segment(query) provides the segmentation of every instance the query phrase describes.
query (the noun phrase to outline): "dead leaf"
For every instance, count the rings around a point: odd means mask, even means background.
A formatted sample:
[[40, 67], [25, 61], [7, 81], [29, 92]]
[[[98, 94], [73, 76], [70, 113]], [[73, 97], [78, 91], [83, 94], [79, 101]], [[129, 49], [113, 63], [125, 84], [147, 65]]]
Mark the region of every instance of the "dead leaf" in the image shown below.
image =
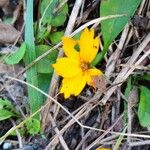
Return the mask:
[[1, 55], [9, 55], [9, 54], [13, 53], [18, 50], [18, 47], [14, 46], [10, 47], [11, 46], [4, 46], [6, 47], [1, 47], [0, 54]]
[[102, 75], [98, 76], [94, 76], [93, 75], [92, 80], [90, 84], [92, 86], [96, 89], [96, 88], [103, 93], [107, 92], [106, 91], [106, 80], [104, 76], [105, 75]]
[[0, 23], [0, 43], [3, 44], [8, 44], [13, 43], [17, 40], [16, 39], [22, 34], [18, 31], [11, 25], [3, 23]]
[[0, 7], [5, 7], [9, 5], [9, 0], [1, 0], [0, 3]]
[[135, 85], [132, 90], [131, 90], [129, 94], [128, 103], [131, 108], [137, 106], [139, 98], [138, 91], [138, 89]]
[[138, 28], [143, 29], [147, 29], [148, 24], [149, 20], [149, 18], [148, 17], [138, 16], [140, 15], [135, 15], [132, 21], [133, 25]]
[[10, 76], [15, 76], [24, 68], [22, 66], [18, 64], [14, 66], [8, 65], [1, 62], [0, 63], [0, 75], [3, 74], [12, 75]]
[[0, 0], [0, 7], [3, 11], [5, 15], [11, 15], [9, 16], [13, 15], [13, 11], [15, 10], [17, 3], [17, 2], [10, 0]]

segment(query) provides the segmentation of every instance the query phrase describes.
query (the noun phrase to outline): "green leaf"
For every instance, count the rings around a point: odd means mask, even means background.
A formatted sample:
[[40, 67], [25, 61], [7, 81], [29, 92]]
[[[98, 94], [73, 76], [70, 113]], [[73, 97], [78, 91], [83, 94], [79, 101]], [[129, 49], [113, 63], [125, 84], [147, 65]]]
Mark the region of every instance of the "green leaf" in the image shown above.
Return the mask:
[[5, 107], [11, 108], [12, 106], [11, 102], [5, 99], [6, 100], [0, 99], [0, 110], [4, 108], [4, 107], [7, 108]]
[[125, 14], [126, 15], [122, 17], [112, 18], [114, 19], [103, 20], [101, 23], [101, 27], [102, 35], [104, 42], [104, 47], [102, 52], [98, 54], [98, 55], [93, 63], [95, 65], [104, 58], [105, 55], [108, 49], [108, 48], [112, 42], [119, 34], [123, 29], [124, 27], [130, 19], [134, 14], [138, 6], [141, 1], [142, 0], [102, 0], [100, 6], [100, 15], [101, 17], [105, 16], [114, 15], [121, 15]]
[[[26, 12], [25, 18], [26, 16], [25, 23], [25, 41], [27, 48], [25, 55], [24, 60], [26, 66], [33, 62], [36, 58], [36, 54], [35, 47], [34, 38], [33, 21], [33, 0], [27, 0], [26, 8]], [[32, 87], [28, 86], [28, 100], [30, 107], [31, 114], [32, 113], [36, 112], [41, 106], [42, 104], [42, 97], [41, 93], [40, 93], [34, 89]], [[26, 76], [26, 78], [27, 82], [37, 87], [38, 87], [38, 75], [36, 65], [34, 65], [26, 71], [27, 78]], [[39, 113], [35, 116], [34, 116], [35, 118], [40, 120], [40, 115]]]
[[[54, 12], [51, 22], [51, 25], [56, 27], [60, 26], [64, 24], [66, 20], [68, 11], [68, 4], [66, 3], [59, 9], [58, 10], [55, 14]], [[64, 0], [62, 1], [63, 0], [59, 0], [58, 7], [61, 1], [62, 3]]]
[[47, 26], [50, 26], [51, 28], [50, 24], [53, 17], [53, 12], [56, 7], [58, 3], [58, 0], [44, 0], [42, 1], [40, 7], [41, 5], [40, 11], [41, 9], [41, 18], [39, 22], [39, 28], [37, 38], [39, 42], [40, 42], [49, 35], [49, 31], [50, 32], [47, 28]]
[[49, 35], [49, 33], [46, 27], [42, 27], [42, 28], [38, 30], [37, 36], [38, 42], [40, 42]]
[[42, 16], [40, 22], [40, 27], [42, 25], [43, 26], [48, 23], [49, 25], [53, 16], [53, 11], [56, 7], [57, 3], [58, 5], [58, 0], [43, 0], [41, 4], [41, 12]]
[[22, 43], [21, 47], [14, 53], [11, 54], [5, 57], [4, 59], [7, 64], [13, 65], [19, 63], [19, 62], [24, 56], [26, 49], [26, 44], [24, 43]]
[[50, 62], [49, 59], [44, 58], [38, 62], [37, 65], [37, 69], [38, 73], [47, 73], [45, 74], [49, 73], [52, 73], [53, 72], [53, 68], [50, 66]]
[[48, 91], [51, 79], [52, 75], [52, 73], [50, 74], [40, 74], [39, 72], [38, 77], [39, 81], [39, 85], [40, 89], [46, 93], [48, 93]]
[[16, 114], [15, 108], [9, 100], [6, 99], [2, 100], [4, 99], [0, 99], [0, 110], [5, 109], [10, 111]]
[[51, 26], [53, 26], [57, 27], [63, 25], [66, 20], [68, 11], [68, 5], [67, 3], [63, 4], [62, 6], [62, 3], [64, 3], [64, 0], [43, 0], [41, 4], [41, 14], [42, 16], [39, 23], [39, 28], [38, 37], [38, 41], [40, 41], [44, 38], [48, 37], [49, 31], [50, 33]]
[[145, 80], [150, 81], [150, 74], [146, 74], [144, 75], [139, 77], [138, 80]]
[[100, 15], [101, 17], [110, 15], [114, 15], [124, 14], [128, 15], [120, 18], [115, 18], [108, 20], [106, 20], [102, 21], [101, 26], [103, 39], [104, 41], [104, 47], [106, 48], [110, 47], [109, 46], [112, 42], [123, 29], [124, 27], [133, 15], [135, 12], [138, 6], [141, 1], [142, 0], [104, 0], [101, 2], [100, 11]]
[[61, 8], [59, 8], [55, 13], [55, 9], [57, 9], [57, 8], [60, 4], [60, 3], [64, 1], [60, 0], [50, 0], [52, 1], [47, 0], [43, 0], [41, 4], [41, 12], [42, 16], [40, 22], [40, 27], [41, 25], [44, 26], [46, 24], [51, 24], [53, 26], [57, 26], [55, 27], [63, 25], [66, 19], [66, 18], [68, 11], [68, 6], [66, 2]]
[[[37, 65], [37, 69], [38, 73], [52, 73], [53, 71], [53, 69], [52, 64], [55, 63], [57, 56], [57, 52], [58, 54], [57, 50], [53, 50], [52, 52], [45, 57], [43, 58], [39, 61], [38, 61]], [[36, 46], [36, 54], [38, 58], [40, 56], [52, 47], [45, 45], [38, 45], [40, 46]]]
[[[19, 128], [17, 129], [22, 137], [25, 136], [26, 136], [26, 132], [27, 130], [23, 127], [21, 128]], [[10, 133], [10, 136], [15, 136], [16, 138], [17, 134], [16, 131], [12, 131], [14, 132]]]
[[147, 88], [143, 86], [141, 86], [140, 89], [141, 93], [140, 91], [140, 101], [138, 109], [138, 115], [140, 123], [143, 127], [149, 127], [150, 125], [150, 89]]
[[0, 111], [0, 121], [11, 118], [13, 116], [15, 116], [15, 114], [10, 111], [3, 109], [1, 110]]
[[64, 32], [62, 31], [60, 32], [55, 32], [51, 33], [49, 38], [50, 38], [52, 44], [56, 44], [60, 42], [62, 37], [64, 36]]
[[67, 16], [63, 14], [60, 14], [56, 16], [51, 20], [51, 25], [53, 26], [58, 27], [64, 24], [66, 20]]
[[[59, 8], [57, 13], [68, 14], [68, 4], [66, 2], [60, 9]], [[63, 3], [65, 1], [63, 0], [59, 0], [59, 4]]]
[[36, 119], [30, 119], [26, 124], [28, 132], [33, 135], [38, 134], [40, 131], [40, 121]]
[[[43, 74], [39, 73], [38, 75], [39, 83], [39, 88], [46, 93], [48, 93], [49, 87], [51, 81], [52, 75], [52, 73], [48, 74]], [[46, 96], [42, 95], [43, 100], [43, 104], [47, 98]]]
[[15, 109], [13, 105], [12, 106], [11, 102], [5, 99], [6, 100], [0, 99], [0, 121], [11, 118], [12, 116], [16, 116], [17, 114], [15, 111]]

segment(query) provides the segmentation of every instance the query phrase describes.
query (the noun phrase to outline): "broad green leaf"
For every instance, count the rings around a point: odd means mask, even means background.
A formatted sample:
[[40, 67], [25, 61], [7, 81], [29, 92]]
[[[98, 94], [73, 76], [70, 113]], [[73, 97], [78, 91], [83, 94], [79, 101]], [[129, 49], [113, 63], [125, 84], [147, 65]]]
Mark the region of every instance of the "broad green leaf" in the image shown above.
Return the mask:
[[11, 118], [13, 116], [15, 116], [15, 114], [10, 111], [3, 109], [1, 110], [0, 111], [0, 121]]
[[48, 23], [49, 25], [53, 16], [53, 11], [56, 7], [58, 3], [58, 0], [43, 0], [41, 4], [41, 12], [42, 16], [40, 22], [40, 27], [42, 25], [43, 26]]
[[[58, 13], [67, 14], [68, 14], [68, 4], [66, 2], [62, 7], [58, 9]], [[63, 3], [65, 1], [63, 0], [59, 0], [59, 4]]]
[[63, 14], [60, 14], [54, 17], [53, 18], [51, 22], [51, 25], [57, 27], [58, 27], [64, 24], [66, 20], [67, 16]]
[[123, 29], [124, 27], [130, 19], [134, 14], [138, 6], [141, 1], [142, 0], [102, 0], [100, 6], [100, 16], [102, 17], [112, 15], [126, 15], [122, 17], [112, 18], [114, 19], [103, 20], [101, 23], [101, 27], [102, 35], [104, 42], [104, 47], [102, 52], [98, 54], [96, 58], [93, 63], [93, 65], [95, 65], [104, 58], [104, 57], [106, 53], [108, 48], [112, 42], [119, 34]]
[[[39, 88], [46, 93], [48, 93], [49, 87], [51, 81], [52, 75], [52, 73], [48, 74], [43, 74], [39, 73], [38, 76], [39, 84]], [[46, 96], [42, 95], [43, 100], [43, 104], [47, 98]]]
[[45, 38], [48, 36], [50, 31], [48, 29], [47, 31], [47, 26], [51, 26], [50, 24], [53, 17], [53, 12], [55, 9], [58, 3], [58, 0], [43, 0], [41, 3], [40, 7], [41, 17], [39, 23], [39, 29], [37, 37], [38, 41], [40, 42]]
[[11, 102], [5, 99], [6, 100], [0, 99], [0, 121], [7, 119], [8, 119], [13, 116], [16, 116], [17, 114], [15, 111], [15, 109], [13, 105], [12, 106]]
[[44, 58], [38, 62], [37, 65], [37, 69], [38, 73], [45, 73], [46, 74], [54, 72], [53, 71], [53, 69], [50, 65], [50, 60], [46, 58]]
[[9, 100], [6, 99], [2, 100], [4, 99], [0, 99], [0, 110], [5, 110], [3, 109], [10, 111], [15, 114], [17, 114], [15, 108]]
[[12, 108], [12, 106], [11, 102], [5, 99], [6, 100], [0, 99], [0, 110], [4, 108], [4, 107], [7, 108]]
[[42, 27], [41, 30], [40, 28], [37, 34], [38, 43], [39, 42], [40, 42], [49, 35], [49, 33], [46, 27]]
[[7, 64], [13, 65], [19, 63], [19, 62], [24, 56], [26, 49], [26, 44], [24, 43], [22, 43], [21, 47], [14, 53], [11, 54], [5, 57], [4, 59]]
[[138, 80], [146, 80], [150, 81], [150, 74], [145, 74], [142, 76], [138, 77]]
[[60, 42], [62, 37], [64, 36], [64, 32], [62, 31], [58, 32], [51, 33], [49, 38], [50, 38], [52, 44], [56, 44]]
[[[41, 60], [37, 62], [37, 69], [38, 73], [52, 73], [53, 71], [53, 69], [52, 64], [55, 63], [57, 56], [57, 52], [58, 54], [57, 50], [53, 50], [52, 52], [45, 57], [41, 59]], [[38, 58], [40, 56], [52, 47], [45, 45], [38, 45], [40, 46], [36, 46], [36, 54]]]
[[38, 134], [40, 131], [40, 121], [36, 119], [30, 119], [26, 124], [28, 132], [33, 135]]
[[39, 72], [38, 76], [39, 82], [39, 88], [46, 93], [48, 93], [48, 91], [51, 79], [52, 75], [52, 73], [48, 74], [40, 74]]
[[[68, 11], [68, 6], [66, 2], [59, 10], [58, 8], [58, 12], [57, 10], [53, 15], [51, 22], [51, 25], [56, 27], [60, 26], [64, 24], [66, 20]], [[59, 0], [58, 7], [60, 3], [64, 1], [60, 0]]]
[[150, 127], [150, 89], [147, 88], [143, 86], [141, 86], [140, 91], [140, 101], [138, 109], [138, 115], [140, 123], [143, 127]]
[[104, 42], [104, 47], [106, 48], [110, 47], [109, 46], [112, 42], [123, 29], [124, 27], [133, 15], [135, 12], [138, 6], [141, 1], [142, 0], [104, 0], [101, 2], [100, 9], [100, 15], [101, 17], [110, 15], [114, 15], [125, 14], [126, 16], [118, 18], [114, 18], [109, 20], [106, 20], [102, 21], [101, 26], [102, 34]]
[[41, 18], [39, 24], [38, 41], [40, 41], [44, 38], [48, 37], [51, 27], [52, 26], [58, 27], [59, 26], [63, 25], [66, 20], [68, 11], [68, 5], [66, 2], [64, 5], [64, 0], [43, 0], [41, 4]]
[[66, 19], [66, 18], [68, 11], [68, 6], [66, 2], [62, 7], [57, 10], [57, 7], [64, 1], [60, 0], [43, 0], [41, 4], [41, 12], [42, 16], [40, 22], [40, 27], [45, 25], [47, 24], [51, 24], [53, 26], [59, 26], [63, 25]]

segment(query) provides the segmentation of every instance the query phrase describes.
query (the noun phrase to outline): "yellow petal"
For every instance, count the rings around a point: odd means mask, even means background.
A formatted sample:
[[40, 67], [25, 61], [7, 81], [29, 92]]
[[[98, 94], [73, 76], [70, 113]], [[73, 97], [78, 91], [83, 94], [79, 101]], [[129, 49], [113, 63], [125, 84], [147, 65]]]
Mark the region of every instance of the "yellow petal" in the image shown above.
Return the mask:
[[98, 148], [95, 150], [112, 150], [109, 148]]
[[78, 59], [73, 59], [65, 57], [57, 59], [57, 62], [51, 66], [55, 67], [54, 68], [57, 74], [63, 77], [68, 77], [66, 78], [70, 77], [73, 77], [80, 73], [81, 72], [82, 72], [81, 68], [80, 67], [80, 61], [79, 63]]
[[102, 71], [99, 70], [99, 69], [93, 68], [95, 69], [91, 69], [87, 70], [86, 75], [86, 80], [88, 85], [91, 85], [93, 75], [94, 76], [98, 76], [103, 74]]
[[94, 29], [89, 30], [86, 28], [82, 33], [79, 41], [80, 51], [80, 56], [83, 61], [91, 63], [89, 62], [92, 62], [94, 58], [95, 58], [99, 48], [99, 45], [100, 41], [98, 37], [97, 36], [94, 40]]
[[69, 98], [71, 96], [71, 92], [69, 86], [71, 84], [71, 80], [64, 78], [62, 81], [62, 86], [60, 92], [60, 93], [64, 93], [64, 95], [65, 99]]
[[67, 37], [63, 37], [62, 39], [63, 43], [63, 48], [65, 55], [71, 58], [74, 58], [79, 57], [79, 52], [76, 51], [75, 48], [74, 48], [77, 43], [76, 41], [71, 38]]
[[90, 76], [94, 76], [103, 74], [101, 70], [94, 68], [95, 69], [90, 69], [89, 68], [88, 73]]
[[75, 95], [75, 96], [79, 95], [85, 86], [86, 84], [86, 80], [85, 76], [81, 73], [79, 74], [75, 77], [71, 78], [64, 78], [62, 82], [62, 85], [60, 93], [64, 93], [64, 97], [67, 98], [71, 96], [71, 95]]

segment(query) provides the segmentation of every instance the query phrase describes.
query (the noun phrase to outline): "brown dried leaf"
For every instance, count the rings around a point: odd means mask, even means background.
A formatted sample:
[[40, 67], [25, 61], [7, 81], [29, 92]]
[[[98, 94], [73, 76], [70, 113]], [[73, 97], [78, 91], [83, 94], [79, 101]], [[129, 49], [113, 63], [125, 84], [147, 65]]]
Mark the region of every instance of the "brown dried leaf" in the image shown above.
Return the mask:
[[97, 88], [100, 92], [105, 93], [106, 91], [106, 80], [104, 76], [105, 75], [101, 75], [99, 76], [93, 76], [92, 79], [91, 84], [90, 82], [91, 86], [92, 86], [96, 89]]
[[5, 74], [13, 76], [17, 75], [23, 68], [21, 65], [17, 65], [13, 66], [5, 64], [1, 62], [0, 63], [0, 74]]
[[17, 40], [16, 39], [22, 34], [18, 31], [11, 25], [3, 23], [0, 23], [0, 43], [5, 44], [13, 43]]
[[133, 87], [133, 89], [131, 90], [129, 94], [128, 103], [130, 106], [131, 107], [135, 107], [138, 103], [139, 97], [138, 92], [138, 88], [137, 87]]
[[1, 0], [0, 3], [0, 7], [5, 7], [9, 5], [9, 0]]
[[13, 11], [14, 11], [16, 6], [15, 1], [9, 0], [0, 0], [0, 7], [3, 11], [5, 15], [9, 15], [12, 16], [13, 15]]

